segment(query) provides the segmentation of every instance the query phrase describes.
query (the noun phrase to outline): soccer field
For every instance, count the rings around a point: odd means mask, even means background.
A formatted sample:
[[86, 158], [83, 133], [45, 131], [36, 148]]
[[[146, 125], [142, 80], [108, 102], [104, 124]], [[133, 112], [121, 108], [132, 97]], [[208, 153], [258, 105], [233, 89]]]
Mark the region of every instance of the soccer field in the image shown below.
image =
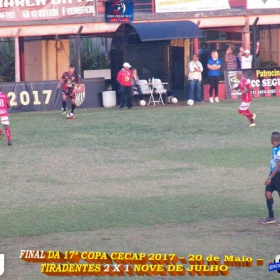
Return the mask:
[[[205, 103], [191, 107], [176, 105], [141, 107], [121, 111], [117, 108], [76, 110], [76, 119], [68, 120], [59, 111], [19, 113], [10, 114], [13, 145], [8, 148], [5, 136], [0, 143], [1, 154], [0, 253], [5, 255], [5, 273], [0, 279], [50, 279], [40, 272], [40, 263], [27, 263], [19, 258], [20, 250], [27, 249], [40, 250], [69, 251], [118, 252], [175, 254], [187, 258], [190, 254], [201, 255], [205, 258], [209, 255], [219, 256], [222, 261], [225, 255], [253, 257], [253, 267], [230, 267], [228, 279], [279, 279], [278, 272], [268, 272], [268, 265], [279, 253], [280, 227], [275, 225], [260, 225], [259, 220], [268, 216], [263, 184], [268, 175], [271, 147], [270, 138], [272, 131], [280, 131], [279, 114], [280, 99], [274, 98], [253, 99], [251, 111], [257, 114], [256, 127], [250, 129], [247, 119], [237, 113], [240, 101], [224, 101], [218, 104]], [[274, 196], [276, 217], [280, 221], [280, 201], [276, 192]], [[132, 279], [156, 278], [161, 279], [175, 279], [170, 276], [136, 277]], [[263, 266], [255, 266], [258, 258], [265, 260]], [[77, 277], [72, 279], [93, 279], [93, 277]], [[198, 279], [215, 279], [218, 277], [201, 277]], [[54, 279], [69, 279], [69, 277], [57, 277]], [[194, 278], [187, 274], [184, 278]]]

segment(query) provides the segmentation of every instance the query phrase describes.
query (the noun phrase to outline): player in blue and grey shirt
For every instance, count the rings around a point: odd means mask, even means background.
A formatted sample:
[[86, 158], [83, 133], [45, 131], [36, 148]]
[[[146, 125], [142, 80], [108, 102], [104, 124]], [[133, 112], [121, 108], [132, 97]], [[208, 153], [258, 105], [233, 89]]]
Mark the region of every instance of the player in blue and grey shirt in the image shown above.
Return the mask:
[[[265, 192], [265, 194], [269, 216], [264, 220], [260, 221], [261, 224], [272, 224], [276, 222], [274, 215], [274, 206], [272, 194], [274, 190], [278, 192], [279, 198], [280, 196], [280, 133], [278, 132], [273, 132], [271, 136], [271, 142], [273, 146], [271, 155], [270, 168], [270, 173], [267, 179], [265, 180], [264, 185], [266, 185]], [[276, 224], [280, 226], [280, 222]]]

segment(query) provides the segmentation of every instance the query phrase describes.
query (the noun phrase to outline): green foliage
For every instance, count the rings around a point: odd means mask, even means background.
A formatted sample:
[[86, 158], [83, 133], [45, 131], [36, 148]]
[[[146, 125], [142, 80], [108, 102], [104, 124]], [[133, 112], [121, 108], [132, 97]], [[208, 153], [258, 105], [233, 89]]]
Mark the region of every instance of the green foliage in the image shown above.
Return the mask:
[[0, 73], [0, 82], [11, 82], [15, 81], [15, 62], [14, 43], [14, 39], [8, 38], [6, 38], [5, 41], [0, 41], [0, 66], [1, 64]]
[[[81, 67], [82, 72], [85, 70], [108, 69], [110, 68], [110, 61], [109, 50], [111, 42], [111, 38], [102, 37], [94, 38], [82, 37], [81, 40], [81, 47], [80, 51], [81, 55]], [[70, 42], [71, 56], [71, 60], [74, 64], [76, 61], [76, 45], [75, 39], [71, 39]]]

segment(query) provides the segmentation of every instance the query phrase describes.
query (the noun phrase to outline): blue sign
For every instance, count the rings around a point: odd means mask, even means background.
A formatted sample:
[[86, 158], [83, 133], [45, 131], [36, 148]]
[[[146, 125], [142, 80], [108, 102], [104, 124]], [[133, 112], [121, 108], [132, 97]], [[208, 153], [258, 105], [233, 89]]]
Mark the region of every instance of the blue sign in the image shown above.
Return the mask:
[[128, 22], [132, 22], [133, 20], [134, 9], [134, 5], [132, 1], [128, 0], [120, 0], [118, 1], [107, 1], [106, 4], [105, 15], [107, 23], [108, 22], [123, 22], [121, 23]]
[[280, 268], [280, 263], [278, 262], [276, 263], [269, 263], [268, 267], [268, 271], [273, 271], [278, 270], [279, 272]]

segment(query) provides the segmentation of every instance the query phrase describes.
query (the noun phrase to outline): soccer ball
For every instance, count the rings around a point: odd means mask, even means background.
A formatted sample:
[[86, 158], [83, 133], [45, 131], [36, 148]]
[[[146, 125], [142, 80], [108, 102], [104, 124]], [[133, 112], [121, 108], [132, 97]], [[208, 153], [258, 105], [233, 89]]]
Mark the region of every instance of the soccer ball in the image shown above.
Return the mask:
[[139, 105], [142, 106], [146, 106], [146, 101], [144, 100], [140, 100]]
[[194, 105], [194, 101], [191, 99], [190, 98], [187, 102], [187, 103], [189, 106], [193, 106]]
[[178, 103], [178, 99], [175, 97], [174, 96], [171, 100], [171, 103], [175, 104]]
[[71, 120], [74, 119], [75, 115], [72, 113], [67, 113], [67, 119]]
[[[280, 255], [277, 255], [274, 260], [274, 263], [279, 263], [280, 261]], [[278, 271], [279, 274], [280, 272], [280, 270], [276, 270]]]

